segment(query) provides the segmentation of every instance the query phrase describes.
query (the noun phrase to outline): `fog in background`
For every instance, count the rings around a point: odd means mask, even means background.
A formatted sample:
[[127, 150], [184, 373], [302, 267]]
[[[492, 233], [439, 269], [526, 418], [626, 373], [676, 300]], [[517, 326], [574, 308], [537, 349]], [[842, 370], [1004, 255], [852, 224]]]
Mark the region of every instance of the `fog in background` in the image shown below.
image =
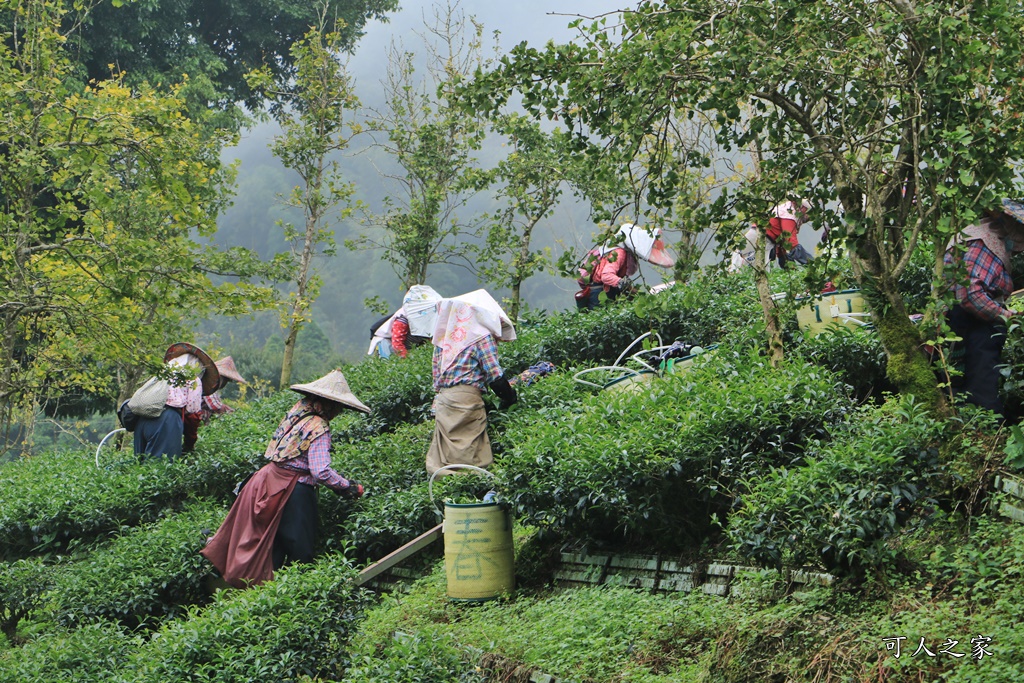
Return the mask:
[[[317, 349], [317, 353], [335, 352], [348, 362], [357, 362], [365, 352], [369, 338], [369, 327], [379, 316], [363, 307], [363, 299], [377, 294], [397, 309], [403, 293], [398, 278], [376, 252], [348, 252], [342, 241], [355, 236], [361, 229], [358, 216], [334, 226], [338, 249], [336, 257], [319, 259], [316, 269], [325, 282], [312, 314], [314, 326], [322, 331], [317, 345], [329, 344], [331, 349]], [[283, 219], [302, 226], [301, 214], [287, 215], [279, 199], [298, 183], [298, 177], [283, 168], [267, 148], [278, 127], [274, 124], [259, 124], [243, 132], [239, 145], [224, 151], [223, 160], [238, 163], [237, 192], [233, 206], [221, 216], [216, 242], [224, 246], [244, 246], [258, 251], [265, 259], [287, 249], [278, 220]], [[502, 54], [524, 40], [538, 49], [549, 41], [565, 44], [579, 35], [567, 25], [578, 16], [595, 17], [629, 5], [621, 0], [521, 0], [513, 5], [485, 0], [463, 0], [461, 10], [484, 24], [484, 56], [491, 56], [495, 30]], [[432, 15], [432, 3], [427, 0], [410, 0], [386, 22], [371, 21], [347, 66], [364, 107], [383, 107], [382, 81], [386, 74], [388, 49], [392, 40], [400, 41], [403, 49], [421, 54], [423, 42], [416, 34]], [[535, 233], [536, 247], [552, 247], [555, 258], [567, 248], [580, 253], [590, 246], [597, 227], [589, 219], [589, 206], [579, 205], [568, 192], [550, 220], [539, 225]], [[383, 198], [399, 190], [382, 177], [377, 168], [395, 168], [381, 150], [373, 148], [368, 134], [356, 141], [343, 160], [343, 174], [357, 185], [357, 196], [375, 212], [381, 211]], [[251, 319], [213, 319], [201, 329], [201, 337], [230, 352], [233, 346], [244, 344], [262, 346], [270, 337], [283, 335], [277, 314], [268, 312]], [[524, 299], [531, 308], [552, 311], [570, 307], [576, 286], [573, 280], [539, 275], [524, 283]], [[430, 269], [427, 283], [447, 297], [483, 286], [465, 269], [437, 264]], [[492, 167], [504, 154], [499, 141], [492, 141], [477, 155], [483, 167]], [[498, 209], [489, 194], [480, 194], [469, 207], [473, 214]], [[618, 15], [610, 15], [608, 25], [618, 23]], [[498, 299], [506, 292], [493, 291]]]

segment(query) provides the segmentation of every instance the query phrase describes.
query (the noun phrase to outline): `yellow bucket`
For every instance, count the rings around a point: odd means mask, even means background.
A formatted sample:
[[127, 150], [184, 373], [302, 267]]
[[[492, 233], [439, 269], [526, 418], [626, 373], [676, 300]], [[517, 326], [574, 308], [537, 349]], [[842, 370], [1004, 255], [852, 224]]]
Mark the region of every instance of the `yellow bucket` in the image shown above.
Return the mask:
[[812, 299], [802, 298], [797, 300], [801, 305], [797, 312], [797, 319], [800, 329], [808, 336], [816, 336], [832, 324], [855, 326], [870, 326], [870, 316], [866, 309], [865, 302], [859, 290], [853, 289], [822, 294]]
[[506, 507], [498, 503], [455, 504], [446, 502], [443, 526], [448, 597], [454, 600], [467, 601], [481, 601], [490, 600], [513, 590], [515, 582], [511, 519]]
[[[443, 517], [443, 529], [448, 597], [460, 601], [487, 601], [512, 591], [515, 584], [511, 517], [506, 505], [496, 502], [460, 504], [446, 502]], [[442, 515], [434, 500], [433, 484], [436, 477], [458, 470], [469, 470], [494, 478], [493, 473], [476, 466], [464, 464], [451, 464], [438, 469], [428, 479], [428, 493], [440, 519]]]

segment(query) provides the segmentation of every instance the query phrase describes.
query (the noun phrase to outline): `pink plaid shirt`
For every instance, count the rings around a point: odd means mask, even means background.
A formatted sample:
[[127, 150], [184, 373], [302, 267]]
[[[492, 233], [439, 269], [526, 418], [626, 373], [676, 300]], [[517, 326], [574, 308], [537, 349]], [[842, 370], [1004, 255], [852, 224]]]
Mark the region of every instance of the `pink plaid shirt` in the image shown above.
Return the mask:
[[342, 476], [331, 467], [332, 462], [330, 454], [331, 438], [329, 432], [323, 434], [312, 441], [306, 456], [299, 456], [278, 464], [284, 468], [302, 473], [297, 482], [313, 486], [323, 485], [335, 491], [340, 491], [346, 489], [350, 486], [350, 481]]

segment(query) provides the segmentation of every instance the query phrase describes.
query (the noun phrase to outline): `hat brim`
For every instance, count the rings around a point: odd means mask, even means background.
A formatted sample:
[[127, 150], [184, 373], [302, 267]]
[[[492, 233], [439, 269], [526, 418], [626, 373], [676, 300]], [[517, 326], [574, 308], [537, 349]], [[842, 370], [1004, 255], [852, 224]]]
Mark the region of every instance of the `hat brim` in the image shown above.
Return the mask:
[[201, 380], [203, 395], [210, 395], [218, 390], [220, 379], [220, 372], [213, 360], [205, 351], [193, 344], [184, 342], [178, 342], [170, 346], [165, 353], [164, 363], [186, 354], [191, 354], [198, 358], [204, 370]]
[[236, 382], [240, 384], [248, 384], [247, 382], [236, 370], [231, 367], [224, 367], [217, 365], [221, 378]]
[[1007, 198], [1002, 200], [1002, 211], [1007, 215], [1014, 219], [1024, 227], [1024, 202], [1013, 200]]
[[337, 393], [323, 390], [322, 388], [308, 384], [291, 385], [290, 389], [304, 395], [326, 399], [339, 404], [347, 408], [368, 414], [371, 414], [371, 409], [360, 401], [352, 393]]

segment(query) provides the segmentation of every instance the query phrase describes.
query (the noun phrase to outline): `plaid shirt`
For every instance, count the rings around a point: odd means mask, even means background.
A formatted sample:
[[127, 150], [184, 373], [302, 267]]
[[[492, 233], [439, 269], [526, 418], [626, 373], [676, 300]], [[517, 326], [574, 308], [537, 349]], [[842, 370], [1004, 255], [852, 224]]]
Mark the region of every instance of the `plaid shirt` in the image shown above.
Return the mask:
[[491, 336], [487, 335], [464, 349], [444, 372], [440, 372], [441, 348], [435, 346], [434, 350], [432, 370], [433, 384], [435, 390], [466, 384], [485, 390], [488, 384], [502, 376], [503, 372], [498, 361], [496, 344]]
[[[953, 290], [956, 300], [965, 310], [983, 321], [994, 322], [999, 320], [1000, 316], [1006, 316], [1010, 313], [1002, 303], [1003, 298], [1013, 292], [1012, 280], [1000, 260], [984, 244], [981, 239], [967, 241], [966, 250], [963, 256], [968, 278], [967, 284], [958, 281], [953, 284]], [[954, 254], [948, 250], [944, 258], [946, 266], [954, 265]]]
[[329, 433], [324, 433], [312, 441], [306, 456], [301, 455], [278, 464], [280, 467], [304, 473], [297, 479], [299, 483], [307, 484], [313, 486], [323, 485], [338, 492], [351, 486], [349, 480], [343, 477], [332, 468], [330, 452], [331, 438]]

